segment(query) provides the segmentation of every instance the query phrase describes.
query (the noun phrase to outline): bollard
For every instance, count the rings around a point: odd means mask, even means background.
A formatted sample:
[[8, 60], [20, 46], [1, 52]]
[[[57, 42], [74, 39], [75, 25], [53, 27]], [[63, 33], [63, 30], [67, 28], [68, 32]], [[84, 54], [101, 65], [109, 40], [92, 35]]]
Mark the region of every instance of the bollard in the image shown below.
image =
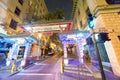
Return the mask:
[[64, 71], [64, 61], [63, 63], [64, 59], [65, 58], [61, 58], [60, 61], [60, 69], [61, 75]]

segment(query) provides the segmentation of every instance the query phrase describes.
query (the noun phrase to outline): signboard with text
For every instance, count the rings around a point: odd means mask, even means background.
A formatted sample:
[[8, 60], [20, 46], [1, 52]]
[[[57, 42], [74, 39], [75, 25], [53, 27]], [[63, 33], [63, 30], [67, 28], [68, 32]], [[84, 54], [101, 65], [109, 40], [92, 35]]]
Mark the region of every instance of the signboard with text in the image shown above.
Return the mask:
[[107, 29], [103, 28], [99, 28], [97, 29], [92, 29], [92, 32], [95, 33], [109, 33], [114, 32], [114, 29]]

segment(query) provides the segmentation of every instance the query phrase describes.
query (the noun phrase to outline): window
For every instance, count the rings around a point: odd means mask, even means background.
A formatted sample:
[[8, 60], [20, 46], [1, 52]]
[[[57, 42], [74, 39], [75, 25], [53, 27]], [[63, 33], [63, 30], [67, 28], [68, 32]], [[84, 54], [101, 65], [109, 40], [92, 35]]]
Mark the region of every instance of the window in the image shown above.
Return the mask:
[[78, 15], [80, 15], [80, 11], [78, 9]]
[[118, 36], [119, 41], [120, 40], [120, 36]]
[[107, 0], [105, 1], [109, 4], [120, 4], [120, 0]]
[[18, 7], [16, 7], [15, 12], [15, 14], [19, 16], [21, 11], [20, 10]]
[[18, 60], [23, 58], [25, 53], [25, 46], [21, 46], [20, 45], [18, 54], [17, 58]]
[[43, 6], [41, 2], [41, 8]]
[[9, 26], [13, 29], [17, 30], [16, 29], [17, 23], [16, 21], [12, 19]]
[[18, 0], [21, 5], [23, 4], [23, 0]]
[[83, 27], [82, 21], [80, 21], [80, 26]]

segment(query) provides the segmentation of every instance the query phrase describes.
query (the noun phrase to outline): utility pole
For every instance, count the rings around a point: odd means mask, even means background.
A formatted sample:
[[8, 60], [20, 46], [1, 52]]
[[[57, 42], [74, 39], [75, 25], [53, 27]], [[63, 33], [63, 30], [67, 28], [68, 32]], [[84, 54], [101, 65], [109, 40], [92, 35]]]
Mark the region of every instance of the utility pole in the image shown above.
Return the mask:
[[102, 80], [106, 80], [105, 75], [103, 68], [102, 61], [100, 57], [100, 55], [97, 44], [95, 37], [95, 33], [93, 31], [94, 31], [93, 27], [94, 29], [94, 20], [92, 14], [88, 14], [88, 24], [90, 29], [92, 30], [92, 35], [95, 47], [98, 60], [101, 73], [102, 79]]
[[103, 67], [101, 57], [100, 59], [100, 55], [97, 44], [95, 37], [95, 33], [92, 32], [93, 39], [95, 47], [98, 60], [101, 73], [102, 79], [102, 80], [106, 80], [106, 79]]

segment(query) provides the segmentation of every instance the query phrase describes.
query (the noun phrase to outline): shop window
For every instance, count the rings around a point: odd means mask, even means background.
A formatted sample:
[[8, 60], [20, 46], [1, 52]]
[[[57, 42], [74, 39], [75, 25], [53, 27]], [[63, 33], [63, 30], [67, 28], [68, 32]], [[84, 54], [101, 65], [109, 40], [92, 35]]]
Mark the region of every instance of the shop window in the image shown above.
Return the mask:
[[16, 21], [12, 19], [9, 26], [13, 29], [17, 30], [16, 29], [17, 23]]
[[18, 60], [23, 58], [24, 57], [25, 47], [26, 46], [21, 46], [20, 45], [18, 54], [17, 58]]
[[21, 11], [20, 10], [18, 7], [16, 7], [15, 12], [15, 14], [19, 16]]
[[120, 4], [120, 0], [107, 0], [105, 1], [109, 4]]
[[23, 4], [23, 0], [18, 0], [21, 5]]

